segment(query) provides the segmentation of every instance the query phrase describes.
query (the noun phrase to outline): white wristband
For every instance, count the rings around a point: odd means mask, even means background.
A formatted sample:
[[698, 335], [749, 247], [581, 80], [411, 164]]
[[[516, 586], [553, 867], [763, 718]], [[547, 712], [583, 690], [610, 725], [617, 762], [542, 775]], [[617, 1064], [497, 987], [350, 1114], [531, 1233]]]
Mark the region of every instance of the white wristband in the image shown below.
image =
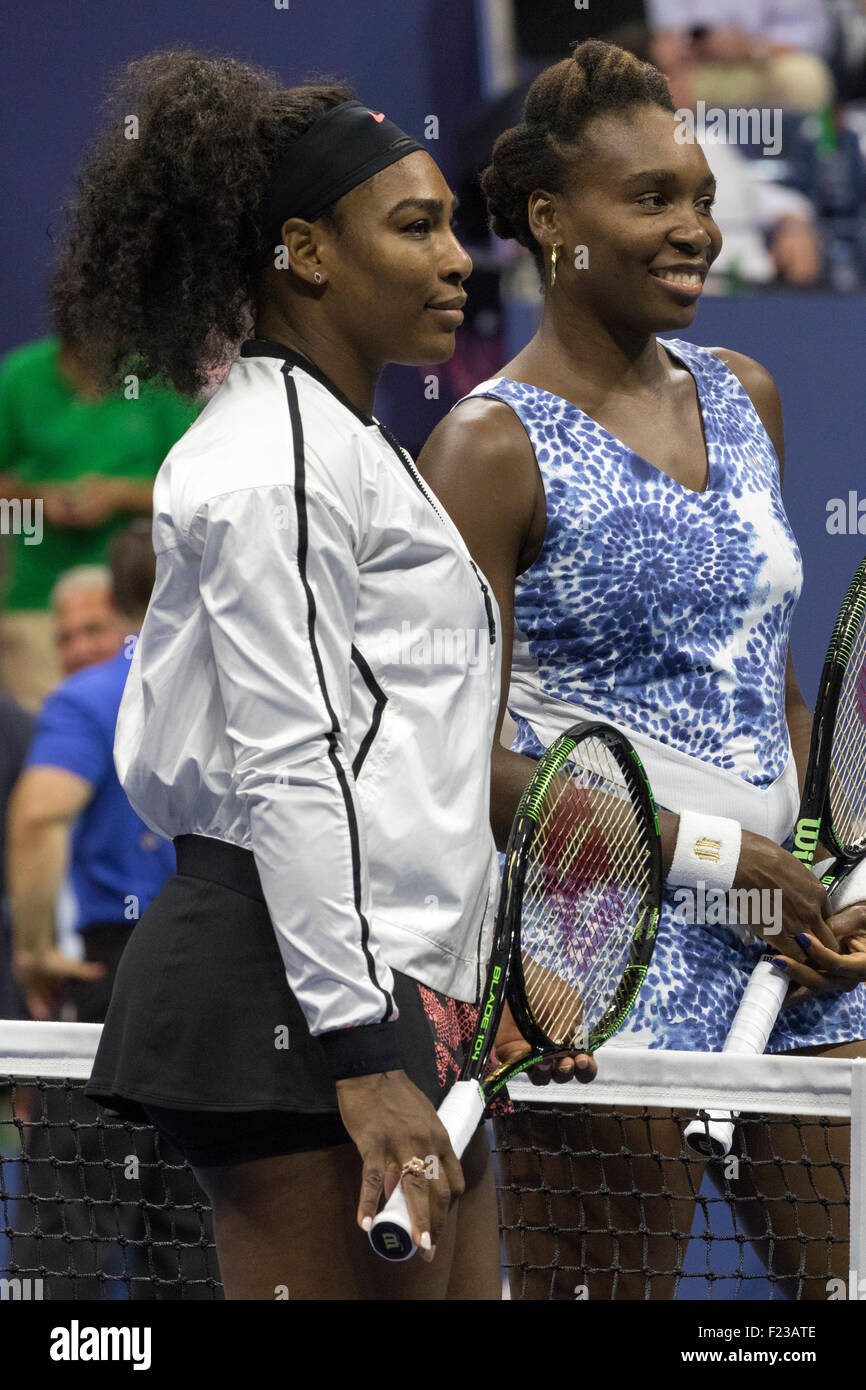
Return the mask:
[[736, 873], [741, 847], [742, 831], [739, 823], [731, 819], [688, 811], [680, 812], [678, 836], [673, 860], [667, 878], [668, 883], [694, 888], [702, 884], [707, 888], [726, 890], [731, 888]]

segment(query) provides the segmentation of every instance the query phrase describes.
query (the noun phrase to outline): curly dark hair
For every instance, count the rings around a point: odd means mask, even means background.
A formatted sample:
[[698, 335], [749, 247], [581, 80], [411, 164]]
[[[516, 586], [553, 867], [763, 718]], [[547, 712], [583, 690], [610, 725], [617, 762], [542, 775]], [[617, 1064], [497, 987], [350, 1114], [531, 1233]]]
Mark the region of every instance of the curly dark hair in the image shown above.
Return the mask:
[[486, 201], [493, 231], [502, 239], [514, 239], [531, 251], [542, 279], [544, 274], [543, 250], [529, 229], [528, 198], [536, 188], [561, 193], [580, 167], [581, 137], [591, 118], [638, 105], [654, 105], [673, 113], [675, 109], [664, 75], [651, 64], [643, 62], [624, 49], [599, 39], [589, 39], [573, 44], [571, 56], [543, 70], [531, 85], [524, 104], [524, 123], [504, 131], [494, 144], [491, 163], [481, 175], [481, 188]]
[[[105, 127], [90, 147], [70, 204], [52, 284], [52, 309], [58, 334], [75, 346], [104, 388], [115, 387], [127, 370], [193, 397], [205, 387], [210, 371], [225, 364], [249, 330], [262, 271], [260, 209], [272, 171], [291, 146], [326, 110], [356, 95], [349, 86], [331, 77], [317, 77], [319, 84], [285, 88], [274, 74], [231, 59], [187, 50], [167, 50], [133, 61], [117, 74], [104, 102]], [[339, 233], [342, 222], [332, 205], [322, 216]]]

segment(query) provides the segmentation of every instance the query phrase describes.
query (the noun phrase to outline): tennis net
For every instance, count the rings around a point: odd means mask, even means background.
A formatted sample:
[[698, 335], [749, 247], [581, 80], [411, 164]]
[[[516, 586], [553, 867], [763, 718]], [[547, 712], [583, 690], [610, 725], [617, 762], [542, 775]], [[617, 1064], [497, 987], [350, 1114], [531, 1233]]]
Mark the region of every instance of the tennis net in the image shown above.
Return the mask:
[[[600, 1077], [591, 1085], [536, 1088], [523, 1078], [511, 1084], [514, 1112], [494, 1121], [495, 1165], [500, 1204], [505, 1297], [536, 1300], [815, 1299], [866, 1298], [866, 1060], [666, 1053], [609, 1046], [599, 1055]], [[0, 1299], [220, 1299], [222, 1295], [208, 1202], [182, 1158], [152, 1128], [111, 1117], [82, 1096], [100, 1032], [99, 1025], [0, 1022]], [[699, 1110], [740, 1110], [734, 1148], [728, 1158], [707, 1163], [685, 1147], [681, 1133]]]

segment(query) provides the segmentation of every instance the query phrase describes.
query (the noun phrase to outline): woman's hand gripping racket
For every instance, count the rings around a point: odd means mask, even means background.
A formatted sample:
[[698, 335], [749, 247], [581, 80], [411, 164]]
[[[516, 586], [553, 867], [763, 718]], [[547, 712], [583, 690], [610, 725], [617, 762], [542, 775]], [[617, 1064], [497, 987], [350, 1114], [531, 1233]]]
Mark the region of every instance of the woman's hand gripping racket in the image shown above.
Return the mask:
[[[459, 1160], [492, 1098], [517, 1074], [543, 1059], [573, 1052], [593, 1052], [621, 1026], [635, 1001], [654, 947], [661, 890], [661, 853], [655, 805], [642, 765], [627, 739], [607, 724], [582, 721], [556, 740], [541, 758], [520, 800], [507, 844], [495, 936], [477, 1026], [462, 1073], [437, 1111]], [[370, 1240], [380, 1256], [403, 1261], [414, 1252], [409, 1215], [400, 1185], [371, 1225]], [[506, 999], [530, 1052], [487, 1075], [492, 1046]]]
[[[803, 794], [796, 828], [793, 854], [811, 869], [819, 842], [825, 843], [835, 857], [822, 879], [833, 902], [833, 887], [841, 885], [866, 852], [866, 596], [866, 562], [864, 558], [849, 586], [832, 634], [820, 682]], [[770, 963], [771, 950], [755, 967], [722, 1051], [741, 1054], [763, 1054], [789, 987], [787, 978]], [[706, 1157], [725, 1157], [732, 1149], [735, 1112], [704, 1112], [704, 1117], [692, 1121], [685, 1131], [686, 1141], [694, 1151]]]

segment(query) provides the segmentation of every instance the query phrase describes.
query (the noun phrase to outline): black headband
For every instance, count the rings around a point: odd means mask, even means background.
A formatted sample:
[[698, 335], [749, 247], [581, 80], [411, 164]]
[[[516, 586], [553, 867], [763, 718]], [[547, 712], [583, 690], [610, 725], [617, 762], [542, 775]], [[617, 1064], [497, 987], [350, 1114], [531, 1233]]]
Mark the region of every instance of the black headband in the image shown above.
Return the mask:
[[354, 98], [328, 110], [289, 148], [273, 174], [262, 205], [262, 225], [265, 231], [266, 254], [269, 258], [280, 239], [280, 228], [292, 216], [314, 222], [336, 200], [387, 166], [424, 147], [409, 136], [381, 113], [372, 111]]

